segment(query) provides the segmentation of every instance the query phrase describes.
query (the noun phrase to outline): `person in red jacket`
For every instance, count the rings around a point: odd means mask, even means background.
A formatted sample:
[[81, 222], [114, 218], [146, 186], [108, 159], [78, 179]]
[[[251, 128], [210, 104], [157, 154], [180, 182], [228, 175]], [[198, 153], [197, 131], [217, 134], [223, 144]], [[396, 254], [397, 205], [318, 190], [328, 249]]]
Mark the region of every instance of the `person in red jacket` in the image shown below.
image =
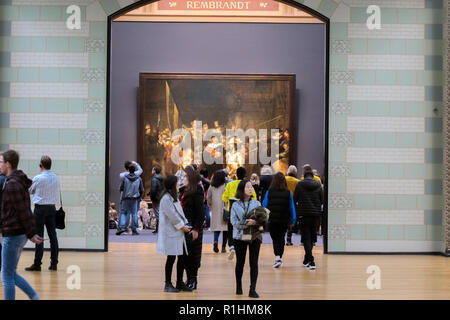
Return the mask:
[[19, 276], [16, 272], [19, 259], [24, 246], [29, 238], [34, 244], [40, 244], [43, 240], [35, 231], [34, 223], [34, 218], [31, 211], [29, 188], [33, 182], [21, 170], [17, 170], [19, 159], [19, 154], [13, 150], [8, 150], [0, 155], [0, 172], [7, 176], [6, 181], [4, 185], [2, 199], [2, 210], [0, 220], [0, 229], [3, 235], [2, 246], [2, 261], [1, 276], [4, 289], [4, 296], [5, 300], [15, 300], [15, 288], [16, 284], [30, 299], [35, 300], [39, 299], [37, 292], [30, 286], [26, 280]]

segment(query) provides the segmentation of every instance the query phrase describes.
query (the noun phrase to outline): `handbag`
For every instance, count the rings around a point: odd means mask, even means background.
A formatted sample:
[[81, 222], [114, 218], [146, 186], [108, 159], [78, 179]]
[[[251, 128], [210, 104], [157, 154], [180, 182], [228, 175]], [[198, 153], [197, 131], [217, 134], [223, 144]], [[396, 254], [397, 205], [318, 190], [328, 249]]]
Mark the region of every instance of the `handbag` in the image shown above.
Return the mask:
[[56, 228], [61, 230], [65, 229], [65, 212], [63, 209], [61, 193], [60, 191], [60, 210], [59, 208], [56, 212]]
[[224, 222], [229, 222], [230, 220], [230, 211], [229, 211], [225, 208], [223, 208], [222, 217]]
[[229, 199], [229, 204], [230, 210], [227, 210], [227, 205], [225, 204], [226, 207], [223, 208], [222, 217], [224, 222], [229, 222], [230, 220], [231, 209], [234, 202], [239, 200], [233, 197]]

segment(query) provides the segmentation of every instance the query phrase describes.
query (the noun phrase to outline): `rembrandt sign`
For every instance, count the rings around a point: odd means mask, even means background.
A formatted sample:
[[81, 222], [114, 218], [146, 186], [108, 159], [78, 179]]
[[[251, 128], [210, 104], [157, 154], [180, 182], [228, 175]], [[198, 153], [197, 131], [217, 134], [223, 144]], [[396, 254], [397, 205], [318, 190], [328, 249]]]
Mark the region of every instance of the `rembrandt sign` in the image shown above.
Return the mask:
[[233, 11], [278, 11], [279, 7], [279, 4], [271, 0], [266, 1], [262, 0], [245, 1], [233, 0], [209, 0], [211, 1], [203, 0], [162, 0], [158, 2], [158, 10], [210, 10]]

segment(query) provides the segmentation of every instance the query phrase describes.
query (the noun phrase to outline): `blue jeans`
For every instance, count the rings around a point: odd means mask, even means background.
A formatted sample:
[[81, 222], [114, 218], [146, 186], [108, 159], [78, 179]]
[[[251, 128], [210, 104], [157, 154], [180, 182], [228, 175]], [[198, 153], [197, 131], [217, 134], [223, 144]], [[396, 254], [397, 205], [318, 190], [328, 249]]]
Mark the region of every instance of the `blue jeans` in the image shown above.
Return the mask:
[[124, 230], [128, 229], [129, 222], [130, 216], [131, 214], [132, 220], [132, 231], [136, 231], [138, 227], [138, 211], [139, 199], [124, 199], [121, 204], [121, 208], [119, 226], [119, 230]]
[[15, 288], [16, 284], [30, 299], [38, 299], [39, 297], [36, 291], [29, 285], [27, 281], [17, 274], [16, 271], [22, 250], [27, 241], [26, 235], [17, 235], [19, 236], [3, 237], [2, 247], [2, 263], [1, 276], [4, 288], [4, 296], [5, 300], [15, 300]]
[[[228, 237], [228, 233], [227, 231], [223, 231], [222, 238], [222, 247], [226, 247]], [[219, 238], [220, 234], [221, 231], [214, 231], [214, 243], [218, 243]]]
[[205, 212], [206, 228], [209, 228], [210, 226], [210, 209], [206, 203], [205, 206]]

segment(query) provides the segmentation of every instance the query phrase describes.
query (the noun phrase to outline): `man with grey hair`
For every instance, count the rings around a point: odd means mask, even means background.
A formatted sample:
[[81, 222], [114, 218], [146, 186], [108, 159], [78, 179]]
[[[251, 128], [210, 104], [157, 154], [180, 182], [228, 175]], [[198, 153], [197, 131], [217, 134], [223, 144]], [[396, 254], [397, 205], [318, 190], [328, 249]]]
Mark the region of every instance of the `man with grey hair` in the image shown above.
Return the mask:
[[229, 177], [229, 173], [228, 169], [224, 168], [225, 169], [221, 169], [224, 171], [225, 175], [226, 184], [227, 183], [228, 183], [232, 181], [234, 181]]
[[[287, 172], [286, 178], [287, 186], [293, 197], [297, 184], [301, 180], [297, 179], [297, 167], [293, 165], [290, 165]], [[292, 240], [293, 229], [289, 226], [287, 233], [286, 246], [291, 246], [293, 245]]]
[[261, 191], [260, 198], [261, 199], [256, 199], [262, 201], [265, 197], [267, 191], [272, 181], [273, 175], [273, 171], [272, 167], [268, 165], [264, 165], [261, 169], [260, 183], [259, 186]]

